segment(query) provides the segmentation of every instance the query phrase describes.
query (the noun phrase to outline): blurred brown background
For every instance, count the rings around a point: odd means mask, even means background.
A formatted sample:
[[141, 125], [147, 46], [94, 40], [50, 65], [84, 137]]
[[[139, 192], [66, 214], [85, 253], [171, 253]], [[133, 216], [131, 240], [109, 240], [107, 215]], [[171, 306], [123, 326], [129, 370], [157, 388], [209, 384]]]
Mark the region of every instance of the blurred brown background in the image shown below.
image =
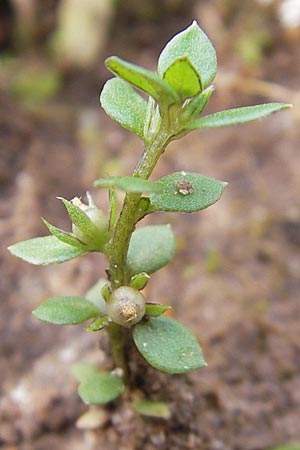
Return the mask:
[[[300, 443], [300, 357], [300, 155], [299, 151], [300, 5], [299, 0], [211, 0], [127, 0], [0, 0], [0, 210], [1, 256], [0, 447], [6, 450], [92, 450], [96, 449], [115, 450], [264, 450], [292, 442]], [[98, 255], [83, 257], [63, 265], [44, 268], [30, 266], [12, 257], [6, 250], [8, 244], [46, 233], [40, 216], [67, 230], [69, 223], [64, 210], [55, 197], [83, 195], [97, 176], [130, 174], [141, 152], [141, 142], [107, 117], [98, 105], [98, 94], [109, 74], [104, 65], [105, 57], [114, 54], [154, 70], [159, 53], [167, 40], [191, 23], [196, 18], [216, 47], [219, 66], [215, 92], [208, 108], [209, 112], [237, 106], [273, 101], [294, 103], [294, 109], [248, 125], [212, 131], [195, 132], [171, 145], [153, 175], [155, 179], [172, 171], [189, 170], [228, 181], [229, 185], [221, 201], [206, 211], [191, 215], [156, 214], [151, 217], [151, 223], [172, 223], [178, 240], [178, 253], [171, 265], [153, 277], [147, 289], [148, 300], [172, 304], [178, 318], [192, 329], [203, 345], [208, 367], [186, 376], [170, 376], [151, 371], [140, 384], [146, 396], [168, 402], [173, 415], [169, 421], [146, 420], [133, 413], [127, 400], [97, 411], [94, 428], [77, 420], [88, 409], [78, 399], [70, 368], [72, 362], [86, 359], [101, 362], [105, 361], [105, 335], [98, 336], [87, 334], [82, 327], [57, 327], [40, 323], [30, 315], [32, 310], [48, 296], [82, 294], [105, 272], [105, 261]], [[94, 193], [100, 207], [107, 208], [106, 193], [99, 190]]]

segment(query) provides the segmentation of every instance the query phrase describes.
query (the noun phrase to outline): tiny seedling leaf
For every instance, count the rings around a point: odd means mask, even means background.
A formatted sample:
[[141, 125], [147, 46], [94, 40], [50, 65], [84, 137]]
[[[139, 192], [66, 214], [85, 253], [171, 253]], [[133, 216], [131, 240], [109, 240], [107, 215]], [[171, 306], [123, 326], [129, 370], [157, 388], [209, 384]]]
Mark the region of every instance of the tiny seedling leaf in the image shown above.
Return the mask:
[[168, 419], [172, 416], [171, 415], [170, 409], [167, 403], [158, 401], [154, 401], [149, 399], [144, 399], [134, 402], [133, 407], [134, 410], [141, 415], [149, 417], [153, 417], [163, 419]]
[[183, 126], [191, 120], [194, 119], [203, 111], [207, 104], [214, 90], [214, 86], [212, 85], [203, 91], [187, 102], [182, 109], [179, 118], [180, 122]]
[[99, 316], [100, 312], [98, 308], [92, 303], [81, 297], [71, 297], [56, 297], [50, 298], [33, 311], [33, 314], [39, 319], [53, 324], [70, 325], [79, 324], [84, 322], [89, 319]]
[[127, 264], [129, 271], [132, 275], [144, 272], [150, 274], [158, 270], [168, 264], [174, 255], [176, 247], [175, 239], [170, 225], [154, 225], [140, 228], [134, 231], [131, 238], [127, 256]]
[[183, 212], [189, 213], [205, 209], [219, 200], [227, 183], [198, 174], [181, 171], [183, 172], [179, 172], [173, 173], [164, 177], [159, 180], [164, 187], [163, 191], [157, 194], [152, 192], [149, 196], [150, 202], [149, 212], [160, 211]]
[[163, 187], [159, 182], [154, 182], [137, 177], [129, 176], [125, 176], [123, 177], [118, 177], [102, 178], [95, 181], [94, 184], [95, 187], [116, 187], [126, 192], [140, 193], [153, 192], [158, 192], [162, 191]]
[[153, 72], [123, 60], [120, 58], [113, 56], [106, 59], [106, 65], [111, 72], [130, 83], [137, 88], [145, 92], [160, 103], [173, 104], [178, 102], [179, 98], [176, 92], [172, 87]]
[[81, 243], [77, 238], [70, 233], [64, 231], [56, 227], [48, 222], [44, 219], [42, 219], [43, 222], [46, 226], [52, 235], [54, 236], [61, 241], [72, 246], [79, 248], [85, 251], [87, 251], [85, 244]]
[[100, 104], [108, 115], [119, 123], [125, 128], [133, 132], [143, 139], [144, 135], [144, 127], [147, 110], [147, 102], [125, 81], [119, 78], [113, 78], [106, 82], [100, 96]]
[[197, 72], [192, 65], [187, 57], [181, 57], [183, 58], [176, 59], [170, 67], [166, 71], [164, 74], [164, 80], [168, 82], [168, 84], [174, 88], [179, 95], [182, 100], [192, 97], [198, 94], [201, 90], [201, 82], [199, 76]]
[[150, 303], [146, 303], [146, 307], [145, 316], [157, 317], [161, 315], [165, 312], [170, 309], [170, 306], [161, 304]]
[[158, 74], [163, 77], [168, 69], [175, 61], [184, 57], [188, 59], [198, 74], [201, 81], [202, 89], [206, 88], [214, 78], [216, 74], [217, 64], [215, 49], [206, 35], [199, 26], [195, 20], [189, 27], [176, 35], [170, 40], [161, 52], [158, 63]]
[[120, 377], [109, 372], [91, 371], [93, 370], [87, 372], [87, 376], [85, 378], [81, 373], [81, 381], [78, 389], [78, 393], [82, 400], [87, 404], [104, 404], [108, 403], [116, 398], [121, 395], [124, 391], [125, 387], [123, 382]]
[[63, 263], [83, 254], [87, 252], [82, 248], [77, 248], [68, 244], [63, 243], [54, 236], [48, 236], [44, 237], [40, 237], [20, 242], [9, 247], [8, 249], [13, 255], [18, 257], [29, 263], [36, 265], [46, 265]]
[[193, 334], [177, 320], [167, 316], [161, 316], [159, 317], [152, 317], [145, 321], [141, 321], [133, 327], [133, 335], [134, 341], [139, 351], [148, 362], [156, 369], [170, 373], [184, 373], [197, 369], [206, 365], [201, 349], [197, 340]]
[[208, 115], [187, 124], [186, 128], [190, 130], [200, 129], [221, 127], [233, 125], [242, 124], [259, 119], [263, 118], [271, 114], [281, 110], [287, 109], [293, 106], [289, 104], [279, 103], [267, 103], [269, 104], [264, 104], [252, 106], [237, 108], [227, 110]]

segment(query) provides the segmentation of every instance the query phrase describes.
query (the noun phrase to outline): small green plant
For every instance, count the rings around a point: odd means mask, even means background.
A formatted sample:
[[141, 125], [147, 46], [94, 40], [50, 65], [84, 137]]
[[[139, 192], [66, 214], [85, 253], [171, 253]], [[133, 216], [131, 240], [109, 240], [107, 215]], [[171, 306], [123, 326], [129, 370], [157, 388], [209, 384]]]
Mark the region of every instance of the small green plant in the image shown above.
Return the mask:
[[[115, 368], [112, 372], [100, 371], [96, 366], [79, 362], [72, 370], [79, 383], [78, 393], [85, 403], [106, 403], [121, 395], [130, 379], [127, 356], [125, 350], [125, 342], [131, 334], [138, 351], [156, 369], [173, 374], [189, 372], [206, 365], [199, 343], [190, 331], [174, 318], [164, 314], [169, 306], [157, 303], [149, 303], [140, 291], [146, 286], [152, 274], [167, 264], [173, 257], [175, 250], [175, 241], [170, 225], [155, 225], [136, 229], [137, 223], [146, 216], [157, 211], [191, 213], [205, 209], [219, 200], [227, 183], [195, 173], [181, 171], [167, 175], [157, 181], [148, 180], [159, 159], [171, 141], [180, 138], [194, 130], [240, 124], [264, 117], [274, 112], [291, 107], [287, 104], [272, 103], [227, 110], [200, 117], [214, 89], [211, 84], [216, 74], [217, 63], [214, 47], [197, 23], [193, 24], [170, 40], [159, 56], [157, 72], [150, 71], [114, 56], [107, 59], [105, 64], [115, 77], [106, 81], [100, 97], [101, 105], [108, 115], [141, 138], [144, 145], [144, 152], [131, 176], [104, 178], [95, 181], [94, 187], [108, 188], [110, 206], [108, 216], [95, 205], [91, 196], [87, 194], [87, 205], [77, 198], [69, 201], [60, 197], [72, 222], [72, 232], [66, 232], [43, 220], [51, 235], [21, 242], [9, 247], [11, 253], [32, 264], [44, 265], [61, 263], [90, 252], [102, 252], [108, 261], [108, 279], [99, 281], [84, 297], [57, 297], [48, 299], [33, 312], [38, 319], [55, 324], [80, 324], [90, 319], [87, 331], [96, 332], [105, 328], [109, 334]], [[163, 406], [140, 402], [136, 407], [136, 411], [151, 415], [158, 409], [161, 415], [168, 415]], [[117, 200], [116, 189], [125, 190], [125, 197], [120, 209]], [[149, 97], [146, 101], [135, 89], [140, 90]]]

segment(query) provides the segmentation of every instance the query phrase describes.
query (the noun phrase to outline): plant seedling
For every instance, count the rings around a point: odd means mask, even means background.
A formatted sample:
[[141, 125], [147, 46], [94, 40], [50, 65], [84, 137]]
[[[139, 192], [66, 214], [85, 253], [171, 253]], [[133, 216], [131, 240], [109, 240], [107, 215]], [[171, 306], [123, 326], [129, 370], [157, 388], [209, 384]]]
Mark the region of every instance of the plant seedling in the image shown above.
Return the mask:
[[[169, 263], [175, 252], [175, 239], [170, 225], [155, 225], [136, 228], [137, 223], [144, 217], [157, 211], [192, 213], [209, 207], [219, 200], [228, 183], [196, 173], [181, 171], [169, 174], [157, 181], [150, 181], [149, 177], [170, 142], [183, 136], [194, 130], [240, 124], [259, 119], [292, 106], [284, 103], [273, 103], [237, 108], [206, 115], [201, 115], [214, 89], [211, 84], [216, 74], [217, 65], [215, 49], [195, 20], [189, 27], [172, 38], [161, 52], [158, 60], [157, 71], [153, 72], [113, 56], [106, 60], [106, 66], [115, 76], [106, 82], [100, 96], [100, 102], [105, 112], [124, 127], [139, 136], [143, 142], [144, 152], [131, 176], [103, 178], [95, 181], [94, 187], [108, 188], [110, 205], [108, 215], [96, 207], [91, 196], [87, 193], [88, 203], [84, 204], [77, 198], [70, 201], [60, 197], [72, 222], [72, 232], [66, 232], [43, 220], [51, 235], [32, 239], [15, 244], [8, 248], [12, 254], [32, 264], [44, 265], [62, 263], [90, 252], [102, 252], [108, 261], [107, 280], [102, 279], [88, 291], [85, 297], [57, 297], [48, 299], [32, 313], [41, 320], [55, 324], [79, 324], [89, 321], [87, 332], [96, 332], [105, 328], [109, 335], [116, 369], [110, 372], [101, 371], [89, 364], [79, 363], [72, 369], [79, 384], [79, 395], [86, 404], [104, 404], [113, 400], [123, 393], [130, 379], [127, 358], [125, 351], [125, 340], [131, 335], [138, 351], [156, 369], [173, 374], [186, 373], [206, 365], [201, 348], [197, 340], [187, 328], [175, 319], [164, 314], [169, 307], [159, 303], [150, 303], [141, 291], [147, 284], [151, 275]], [[169, 413], [162, 405], [145, 402], [138, 403], [134, 408], [144, 414], [167, 417]], [[119, 209], [116, 193], [117, 188], [125, 192], [123, 203]], [[139, 90], [148, 97], [141, 96]]]

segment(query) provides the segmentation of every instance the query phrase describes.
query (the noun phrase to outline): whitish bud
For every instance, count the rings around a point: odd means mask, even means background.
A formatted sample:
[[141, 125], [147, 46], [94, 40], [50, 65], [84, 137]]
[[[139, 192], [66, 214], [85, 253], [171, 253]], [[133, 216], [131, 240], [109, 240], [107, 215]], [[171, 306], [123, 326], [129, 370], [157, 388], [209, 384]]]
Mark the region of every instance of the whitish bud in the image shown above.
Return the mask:
[[114, 291], [110, 297], [107, 303], [107, 312], [111, 320], [125, 327], [129, 327], [135, 324], [141, 320], [145, 313], [145, 308], [146, 306], [144, 297], [139, 291], [128, 286], [122, 286]]
[[[82, 202], [77, 196], [72, 201], [73, 204], [81, 209], [91, 220], [99, 232], [99, 242], [103, 244], [103, 245], [107, 242], [109, 238], [109, 234], [108, 230], [109, 224], [106, 216], [102, 210], [93, 205], [87, 205]], [[89, 244], [90, 242], [90, 237], [88, 236], [82, 231], [74, 224], [72, 224], [72, 231], [75, 237], [79, 239], [82, 243]]]

